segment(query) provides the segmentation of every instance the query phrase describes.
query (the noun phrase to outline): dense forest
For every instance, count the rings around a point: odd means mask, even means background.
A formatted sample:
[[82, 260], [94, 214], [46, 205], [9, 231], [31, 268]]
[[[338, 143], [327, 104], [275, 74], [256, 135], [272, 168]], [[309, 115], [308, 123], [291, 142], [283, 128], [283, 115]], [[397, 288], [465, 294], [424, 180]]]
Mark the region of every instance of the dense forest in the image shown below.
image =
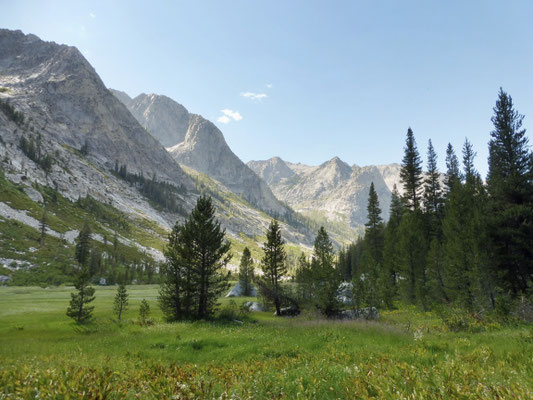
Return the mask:
[[446, 151], [446, 170], [443, 175], [437, 168], [437, 155], [430, 139], [427, 150], [427, 164], [425, 173], [412, 129], [408, 129], [401, 169], [402, 196], [394, 191], [390, 209], [390, 220], [386, 223], [381, 220], [379, 201], [372, 185], [369, 192], [368, 217], [365, 236], [340, 252], [338, 263], [343, 279], [353, 282], [358, 305], [392, 308], [396, 300], [420, 306], [423, 310], [447, 308], [442, 305], [465, 309], [473, 313], [492, 311], [505, 315], [514, 307], [517, 299], [531, 297], [533, 269], [533, 159], [522, 124], [524, 118], [514, 107], [511, 96], [500, 89], [492, 120], [494, 127], [489, 140], [488, 174], [485, 182], [474, 167], [475, 150], [466, 138], [462, 150], [462, 166], [453, 147], [449, 144]]

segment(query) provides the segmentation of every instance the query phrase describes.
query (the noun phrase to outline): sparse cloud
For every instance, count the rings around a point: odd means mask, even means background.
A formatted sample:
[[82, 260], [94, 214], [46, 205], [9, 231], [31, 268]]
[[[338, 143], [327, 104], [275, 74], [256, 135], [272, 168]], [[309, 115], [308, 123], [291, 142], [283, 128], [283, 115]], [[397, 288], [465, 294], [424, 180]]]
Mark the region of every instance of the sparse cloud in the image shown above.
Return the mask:
[[231, 118], [236, 121], [239, 121], [243, 119], [242, 115], [237, 111], [234, 111], [230, 109], [224, 109], [220, 111], [225, 115]]
[[248, 98], [254, 101], [260, 101], [265, 98], [268, 97], [267, 94], [263, 93], [244, 92], [243, 92], [240, 95], [243, 97]]
[[93, 19], [97, 17], [96, 16], [93, 12], [90, 12], [89, 15], [89, 17]]
[[265, 85], [267, 86], [266, 87], [269, 89], [270, 89], [274, 86], [270, 83], [269, 83]]
[[227, 124], [233, 120], [234, 121], [239, 121], [243, 119], [242, 115], [237, 111], [234, 111], [230, 109], [225, 109], [221, 110], [222, 114], [224, 114], [218, 118], [217, 121], [224, 124]]
[[228, 116], [224, 115], [222, 116], [221, 116], [216, 120], [221, 123], [226, 124], [230, 122], [231, 122], [231, 120]]

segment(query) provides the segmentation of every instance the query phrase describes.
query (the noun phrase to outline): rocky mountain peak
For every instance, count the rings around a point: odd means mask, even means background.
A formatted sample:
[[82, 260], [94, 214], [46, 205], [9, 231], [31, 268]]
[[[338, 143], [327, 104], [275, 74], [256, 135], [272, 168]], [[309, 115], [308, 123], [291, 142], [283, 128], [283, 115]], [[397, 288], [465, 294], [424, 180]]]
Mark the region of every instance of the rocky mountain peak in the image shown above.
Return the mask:
[[250, 161], [247, 165], [270, 185], [279, 183], [284, 180], [289, 179], [297, 174], [279, 157], [273, 157], [268, 160], [262, 161]]

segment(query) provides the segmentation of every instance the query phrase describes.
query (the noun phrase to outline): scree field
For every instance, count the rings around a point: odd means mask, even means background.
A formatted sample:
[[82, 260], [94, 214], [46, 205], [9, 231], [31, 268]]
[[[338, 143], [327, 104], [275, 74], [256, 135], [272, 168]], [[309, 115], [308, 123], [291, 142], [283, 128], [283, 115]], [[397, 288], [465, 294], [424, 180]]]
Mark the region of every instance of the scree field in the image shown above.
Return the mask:
[[[115, 287], [97, 287], [94, 323], [80, 329], [65, 314], [72, 287], [47, 288], [0, 287], [0, 399], [35, 398], [82, 398], [269, 399], [287, 398], [292, 399], [447, 399], [454, 398], [533, 399], [533, 330], [525, 325], [501, 326], [495, 323], [463, 332], [452, 332], [433, 314], [404, 309], [382, 313], [379, 322], [328, 321], [307, 315], [291, 318], [275, 318], [271, 312], [240, 314], [239, 304], [250, 299], [240, 298], [233, 302], [222, 298], [220, 306], [227, 318], [209, 322], [184, 322], [171, 324], [164, 322], [157, 306], [158, 286], [129, 286], [129, 308], [121, 324], [116, 322], [112, 310]], [[151, 308], [152, 326], [142, 326], [136, 323], [140, 301], [146, 298]]]

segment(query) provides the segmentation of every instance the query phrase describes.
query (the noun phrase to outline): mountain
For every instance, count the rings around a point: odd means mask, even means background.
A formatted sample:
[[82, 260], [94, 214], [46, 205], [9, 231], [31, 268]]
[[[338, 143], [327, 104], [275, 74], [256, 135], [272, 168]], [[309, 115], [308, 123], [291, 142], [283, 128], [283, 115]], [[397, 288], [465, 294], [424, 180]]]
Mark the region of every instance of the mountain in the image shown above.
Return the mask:
[[184, 140], [192, 116], [185, 107], [169, 98], [165, 96], [150, 94], [148, 95], [143, 93], [132, 99], [124, 92], [112, 89], [109, 90], [123, 103], [124, 103], [134, 117], [165, 147], [170, 147]]
[[[220, 182], [187, 167], [181, 168], [168, 151], [137, 120], [118, 98], [128, 101], [126, 93], [110, 92], [93, 68], [76, 48], [43, 41], [33, 35], [2, 29], [0, 33], [0, 272], [26, 270], [24, 282], [33, 284], [41, 282], [58, 283], [68, 282], [74, 270], [72, 254], [74, 239], [85, 222], [89, 222], [99, 249], [106, 258], [115, 251], [111, 238], [117, 237], [123, 266], [138, 269], [162, 260], [168, 232], [175, 223], [183, 221], [201, 193], [212, 195], [217, 211], [217, 217], [226, 229], [237, 262], [244, 245], [248, 246], [257, 259], [260, 255], [260, 243], [271, 218]], [[283, 235], [291, 252], [297, 254], [311, 244], [314, 236], [300, 226], [282, 222]], [[270, 194], [273, 207], [280, 205], [266, 184], [250, 170], [234, 160], [229, 166], [245, 176], [247, 171], [259, 189], [247, 184], [254, 190]], [[200, 119], [191, 117], [192, 122], [182, 138], [203, 140], [205, 128], [199, 129]], [[39, 243], [39, 221], [46, 212], [48, 221], [46, 244], [41, 250]], [[225, 145], [220, 132], [213, 131], [221, 139], [220, 146]], [[202, 131], [196, 135], [194, 126]], [[45, 272], [54, 267], [55, 273]], [[264, 203], [268, 209], [268, 196]], [[291, 210], [281, 205], [281, 210]]]
[[316, 219], [323, 219], [327, 222], [341, 224], [353, 229], [360, 228], [366, 222], [367, 214], [366, 209], [370, 184], [373, 182], [379, 198], [383, 218], [388, 220], [392, 186], [399, 183], [399, 165], [395, 164], [380, 166], [369, 166], [365, 167], [351, 166], [336, 157], [318, 166], [310, 166], [286, 162], [277, 157], [262, 161], [250, 161], [247, 165], [251, 168], [269, 184], [272, 190], [277, 197], [291, 206], [296, 211]]
[[205, 174], [218, 181], [233, 192], [261, 210], [276, 216], [282, 216], [290, 214], [291, 210], [280, 202], [274, 195], [267, 184], [232, 152], [220, 130], [211, 122], [198, 115], [189, 113], [183, 106], [168, 97], [154, 94], [142, 94], [132, 99], [124, 93], [119, 91], [113, 91], [151, 135], [163, 143], [172, 157], [180, 164]]
[[192, 187], [191, 182], [164, 149], [162, 145], [145, 131], [122, 104], [110, 93], [92, 67], [76, 48], [51, 42], [45, 42], [33, 35], [25, 35], [21, 32], [2, 29], [0, 33], [0, 85], [8, 89], [5, 95], [24, 114], [32, 115], [36, 130], [62, 144], [79, 150], [87, 142], [91, 159], [97, 164], [107, 169], [113, 168], [116, 162], [126, 165], [131, 172], [142, 172], [150, 177], [154, 173], [160, 178], [177, 184]]

